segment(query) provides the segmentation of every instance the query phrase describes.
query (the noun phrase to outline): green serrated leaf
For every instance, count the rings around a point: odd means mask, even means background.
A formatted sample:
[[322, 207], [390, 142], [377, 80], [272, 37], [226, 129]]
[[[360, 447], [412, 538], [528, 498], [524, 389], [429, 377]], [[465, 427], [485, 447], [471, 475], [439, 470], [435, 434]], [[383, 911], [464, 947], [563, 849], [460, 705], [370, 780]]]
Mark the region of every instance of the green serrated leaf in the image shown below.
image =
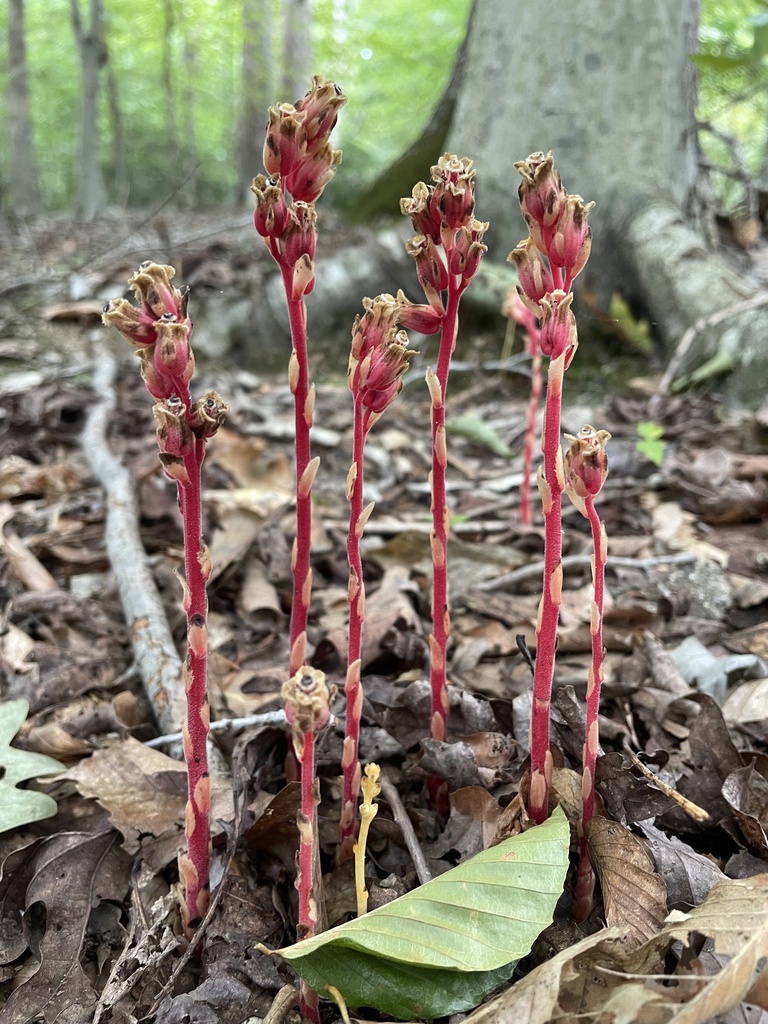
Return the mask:
[[528, 953], [537, 936], [549, 924], [564, 881], [568, 861], [569, 825], [559, 807], [547, 822], [482, 853], [406, 895], [366, 915], [278, 952], [311, 986], [322, 993], [329, 984], [336, 987], [350, 1006], [369, 1006], [401, 1018], [441, 1016], [471, 1008], [510, 974], [512, 964]]
[[25, 699], [18, 699], [0, 703], [0, 766], [2, 773], [0, 780], [0, 833], [16, 827], [49, 817], [57, 812], [57, 802], [48, 795], [31, 790], [16, 789], [17, 783], [36, 777], [64, 771], [64, 766], [48, 756], [11, 747], [10, 743], [27, 717], [29, 705]]
[[478, 416], [471, 414], [466, 414], [449, 420], [446, 425], [447, 431], [452, 434], [465, 437], [474, 442], [483, 445], [496, 454], [505, 457], [511, 457], [513, 453], [511, 448], [506, 444], [495, 429]]

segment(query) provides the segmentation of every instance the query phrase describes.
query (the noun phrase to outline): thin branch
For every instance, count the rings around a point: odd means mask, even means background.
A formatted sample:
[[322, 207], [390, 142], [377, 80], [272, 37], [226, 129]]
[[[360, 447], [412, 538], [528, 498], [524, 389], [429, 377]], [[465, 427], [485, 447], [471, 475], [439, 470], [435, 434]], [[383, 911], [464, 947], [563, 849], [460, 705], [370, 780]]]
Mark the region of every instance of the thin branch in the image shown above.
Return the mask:
[[83, 453], [94, 476], [104, 489], [106, 498], [105, 543], [107, 552], [115, 577], [125, 617], [131, 631], [134, 656], [139, 673], [159, 726], [164, 733], [175, 733], [183, 720], [185, 703], [182, 679], [182, 663], [176, 649], [154, 579], [148, 567], [138, 528], [138, 513], [133, 480], [128, 470], [109, 448], [107, 435], [110, 411], [117, 405], [113, 384], [116, 374], [116, 361], [102, 349], [96, 362], [93, 381], [96, 398], [87, 418], [81, 439]]
[[431, 880], [432, 876], [410, 820], [396, 788], [389, 778], [382, 771], [379, 780], [382, 792], [390, 807], [395, 821], [399, 826], [414, 866], [420, 884], [425, 884]]

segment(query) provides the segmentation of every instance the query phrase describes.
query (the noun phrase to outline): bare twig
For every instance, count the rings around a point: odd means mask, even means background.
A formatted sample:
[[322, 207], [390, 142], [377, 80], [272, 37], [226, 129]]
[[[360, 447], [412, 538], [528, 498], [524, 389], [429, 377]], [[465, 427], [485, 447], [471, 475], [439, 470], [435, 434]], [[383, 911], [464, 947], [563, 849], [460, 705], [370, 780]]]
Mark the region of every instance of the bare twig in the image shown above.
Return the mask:
[[425, 884], [431, 880], [432, 875], [429, 869], [409, 818], [395, 786], [383, 772], [378, 779], [382, 792], [392, 811], [394, 819], [399, 826], [412, 860], [420, 884]]
[[671, 799], [689, 816], [699, 823], [705, 823], [710, 819], [710, 815], [702, 808], [686, 798], [680, 793], [665, 782], [657, 775], [634, 754], [625, 739], [624, 750], [634, 765], [645, 777], [651, 783], [665, 795]]
[[[210, 724], [210, 731], [238, 730], [255, 726], [285, 725], [286, 718], [283, 710], [273, 711], [239, 718], [227, 718], [216, 720]], [[144, 745], [151, 748], [155, 748], [170, 744], [180, 743], [184, 735], [179, 732], [156, 737], [145, 742]]]
[[[520, 583], [539, 576], [542, 571], [543, 561], [537, 561], [493, 579], [473, 584], [469, 589], [487, 592], [511, 588]], [[620, 568], [647, 571], [660, 565], [687, 564], [697, 560], [694, 554], [682, 553], [651, 557], [642, 559], [611, 556], [609, 568], [613, 569]], [[561, 563], [563, 570], [575, 568], [589, 568], [591, 564], [591, 554], [585, 554], [566, 556], [562, 558]]]
[[93, 381], [96, 398], [87, 418], [81, 440], [82, 449], [92, 473], [104, 489], [106, 497], [105, 545], [117, 584], [124, 613], [132, 634], [132, 643], [136, 665], [160, 728], [165, 733], [175, 733], [183, 720], [185, 707], [181, 660], [176, 650], [159, 594], [146, 560], [146, 554], [139, 535], [137, 506], [131, 474], [109, 448], [107, 437], [109, 414], [117, 402], [113, 385], [116, 374], [116, 360], [102, 349], [96, 362]]

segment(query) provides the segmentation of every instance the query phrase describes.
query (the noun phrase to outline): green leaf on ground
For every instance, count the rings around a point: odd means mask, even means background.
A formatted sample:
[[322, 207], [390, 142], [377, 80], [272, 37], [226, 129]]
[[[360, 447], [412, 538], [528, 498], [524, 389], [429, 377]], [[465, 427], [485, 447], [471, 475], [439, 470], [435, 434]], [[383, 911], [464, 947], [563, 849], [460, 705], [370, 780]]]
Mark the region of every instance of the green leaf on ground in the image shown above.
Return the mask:
[[460, 416], [453, 418], [446, 423], [446, 429], [448, 433], [464, 437], [476, 443], [484, 446], [494, 453], [506, 458], [511, 457], [513, 453], [512, 449], [506, 444], [497, 431], [480, 417], [473, 414], [465, 414]]
[[559, 807], [549, 820], [490, 849], [371, 913], [278, 952], [306, 982], [323, 995], [332, 984], [351, 1007], [372, 1007], [402, 1019], [444, 1016], [476, 1006], [484, 996], [510, 976], [515, 962], [528, 953], [538, 935], [549, 924], [563, 886], [568, 860], [569, 824]]
[[57, 810], [56, 801], [48, 795], [31, 790], [16, 789], [17, 783], [42, 775], [57, 773], [64, 770], [64, 766], [52, 758], [42, 754], [18, 749], [10, 746], [12, 740], [27, 717], [29, 706], [25, 699], [0, 702], [0, 832], [52, 816]]

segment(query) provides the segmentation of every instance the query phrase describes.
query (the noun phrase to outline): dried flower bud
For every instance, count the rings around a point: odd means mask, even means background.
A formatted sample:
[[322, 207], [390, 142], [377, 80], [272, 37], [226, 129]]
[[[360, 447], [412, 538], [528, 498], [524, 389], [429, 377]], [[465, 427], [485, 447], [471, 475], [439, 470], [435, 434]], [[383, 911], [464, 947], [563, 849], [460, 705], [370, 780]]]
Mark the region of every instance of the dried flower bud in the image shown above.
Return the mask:
[[408, 348], [408, 338], [405, 331], [399, 331], [370, 352], [361, 366], [360, 381], [362, 405], [373, 413], [382, 413], [398, 394], [402, 386], [402, 377], [409, 367], [409, 358], [416, 353]]
[[374, 348], [380, 345], [386, 337], [394, 331], [400, 315], [400, 300], [387, 293], [382, 293], [374, 298], [364, 297], [362, 301], [365, 312], [355, 318], [352, 330], [352, 358], [358, 361], [362, 359]]
[[540, 152], [533, 153], [526, 160], [517, 162], [515, 166], [522, 178], [518, 193], [523, 215], [540, 250], [546, 252], [545, 240], [549, 230], [558, 218], [565, 196], [559, 173], [553, 168], [553, 155], [551, 151], [545, 156]]
[[436, 334], [441, 328], [443, 321], [443, 316], [430, 305], [426, 304], [414, 304], [407, 299], [401, 289], [396, 296], [400, 305], [399, 320], [405, 328], [426, 335]]
[[269, 176], [280, 175], [284, 177], [289, 174], [304, 157], [307, 144], [307, 138], [303, 123], [306, 115], [297, 111], [293, 104], [283, 103], [269, 108], [269, 121], [267, 127], [263, 153], [264, 166]]
[[323, 141], [310, 153], [294, 167], [292, 171], [283, 178], [284, 186], [294, 200], [312, 203], [318, 198], [335, 174], [335, 168], [341, 161], [342, 155], [341, 150], [335, 150], [328, 141]]
[[600, 492], [608, 472], [608, 461], [605, 447], [612, 434], [602, 429], [597, 431], [590, 425], [585, 425], [576, 436], [565, 434], [566, 438], [571, 442], [570, 449], [566, 452], [564, 464], [567, 486], [579, 498], [594, 497]]
[[305, 665], [294, 676], [283, 684], [281, 692], [285, 705], [286, 718], [291, 729], [292, 739], [297, 756], [301, 757], [304, 749], [305, 735], [309, 733], [317, 733], [330, 721], [330, 695], [324, 672]]
[[180, 398], [175, 395], [171, 395], [163, 401], [153, 406], [153, 413], [158, 423], [156, 430], [159, 451], [181, 458], [191, 453], [193, 446], [193, 437], [186, 418], [187, 410]]
[[433, 239], [425, 235], [417, 235], [406, 243], [406, 251], [415, 259], [417, 274], [427, 299], [434, 308], [442, 314], [444, 310], [440, 293], [448, 287], [449, 279], [448, 272], [439, 250]]
[[455, 243], [450, 253], [450, 272], [460, 276], [465, 284], [469, 282], [478, 270], [481, 259], [487, 248], [482, 242], [482, 238], [489, 225], [485, 222], [472, 220], [470, 224], [462, 227], [456, 232]]
[[444, 154], [431, 169], [432, 178], [435, 183], [430, 203], [430, 207], [436, 219], [452, 231], [470, 224], [474, 211], [474, 182], [475, 172], [472, 168], [472, 161], [467, 158], [460, 159], [452, 154]]
[[170, 280], [175, 274], [175, 269], [167, 265], [156, 264], [151, 261], [146, 261], [140, 265], [139, 271], [130, 278], [129, 283], [145, 311], [158, 319], [167, 314], [172, 314], [173, 318], [179, 321], [184, 321], [187, 315], [188, 289], [180, 290], [171, 285]]
[[560, 290], [556, 290], [542, 297], [540, 304], [541, 316], [540, 333], [540, 345], [542, 354], [554, 360], [558, 358], [571, 347], [576, 346], [576, 325], [574, 315], [570, 308], [573, 300], [573, 293], [566, 293]]
[[189, 342], [190, 326], [188, 322], [178, 322], [171, 319], [171, 314], [167, 314], [156, 322], [157, 342], [154, 348], [153, 360], [158, 374], [183, 380], [184, 383], [189, 383], [194, 369], [194, 359]]
[[312, 149], [317, 140], [325, 141], [335, 126], [340, 108], [346, 103], [347, 99], [338, 85], [332, 81], [326, 81], [320, 76], [314, 76], [310, 90], [295, 105], [295, 110], [304, 114], [303, 124], [307, 140], [308, 150]]
[[[516, 266], [520, 287], [533, 304], [538, 304], [544, 295], [553, 291], [554, 287], [551, 271], [543, 260], [530, 236], [519, 243], [507, 257], [508, 261]], [[532, 308], [534, 315], [541, 315]]]
[[400, 199], [400, 208], [403, 215], [410, 217], [413, 226], [418, 235], [423, 235], [435, 242], [440, 242], [441, 236], [441, 222], [440, 217], [436, 216], [431, 204], [431, 191], [424, 182], [418, 182], [413, 188], [411, 197]]
[[287, 264], [293, 267], [300, 258], [306, 255], [313, 261], [317, 236], [316, 225], [317, 214], [314, 205], [301, 202], [293, 202], [288, 209], [288, 219], [282, 237], [282, 251]]
[[197, 438], [208, 438], [213, 436], [224, 421], [225, 414], [229, 407], [215, 391], [209, 391], [193, 405], [188, 420], [189, 427]]
[[135, 354], [141, 361], [140, 371], [146, 387], [152, 397], [161, 401], [171, 396], [175, 390], [174, 381], [166, 375], [159, 373], [154, 364], [154, 346], [137, 350]]
[[154, 345], [156, 340], [155, 323], [155, 317], [142, 309], [131, 304], [128, 300], [121, 298], [110, 302], [104, 309], [102, 316], [102, 320], [105, 325], [116, 327], [131, 344], [143, 347]]
[[264, 238], [280, 238], [283, 232], [288, 217], [288, 213], [284, 191], [280, 183], [280, 178], [267, 178], [263, 175], [258, 175], [253, 179], [251, 190], [256, 197], [256, 207], [254, 213], [254, 225], [258, 233]]
[[588, 214], [595, 206], [594, 201], [585, 205], [580, 196], [568, 195], [564, 201], [549, 252], [551, 262], [556, 266], [563, 268], [573, 280], [585, 266], [591, 250], [591, 230], [587, 223]]

